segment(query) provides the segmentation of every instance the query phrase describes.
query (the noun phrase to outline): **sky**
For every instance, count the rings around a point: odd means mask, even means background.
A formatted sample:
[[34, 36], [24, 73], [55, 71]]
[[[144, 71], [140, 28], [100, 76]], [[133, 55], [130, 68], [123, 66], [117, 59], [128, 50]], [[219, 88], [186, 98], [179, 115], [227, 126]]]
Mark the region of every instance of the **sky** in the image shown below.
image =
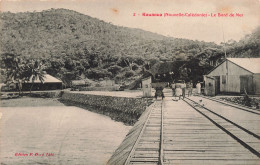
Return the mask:
[[[256, 27], [260, 25], [260, 0], [0, 0], [0, 9], [3, 13], [7, 11], [14, 12], [39, 11], [55, 8], [63, 8], [73, 10], [111, 23], [117, 25], [134, 28], [138, 28], [167, 36], [178, 38], [183, 38], [202, 41], [219, 43], [230, 40], [235, 40], [237, 41], [246, 35], [251, 33]], [[203, 14], [208, 17], [196, 16], [198, 17], [176, 16], [178, 13], [185, 14]], [[151, 14], [160, 14], [163, 16], [143, 16], [142, 13]], [[175, 16], [164, 16], [171, 14]]]

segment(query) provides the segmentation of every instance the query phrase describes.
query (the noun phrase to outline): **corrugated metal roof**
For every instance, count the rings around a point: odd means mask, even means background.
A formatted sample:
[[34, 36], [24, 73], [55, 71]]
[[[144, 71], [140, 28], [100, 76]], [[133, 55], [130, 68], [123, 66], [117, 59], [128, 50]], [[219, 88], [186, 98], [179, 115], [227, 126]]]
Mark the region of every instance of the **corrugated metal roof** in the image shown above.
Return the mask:
[[[48, 74], [45, 74], [44, 77], [44, 82], [42, 83], [60, 83], [63, 82], [58, 79]], [[42, 82], [38, 79], [33, 82], [35, 83], [40, 83]], [[31, 83], [32, 81], [32, 77], [31, 77], [29, 82], [27, 83]]]
[[245, 69], [253, 73], [260, 73], [260, 58], [227, 58], [227, 60], [228, 60]]

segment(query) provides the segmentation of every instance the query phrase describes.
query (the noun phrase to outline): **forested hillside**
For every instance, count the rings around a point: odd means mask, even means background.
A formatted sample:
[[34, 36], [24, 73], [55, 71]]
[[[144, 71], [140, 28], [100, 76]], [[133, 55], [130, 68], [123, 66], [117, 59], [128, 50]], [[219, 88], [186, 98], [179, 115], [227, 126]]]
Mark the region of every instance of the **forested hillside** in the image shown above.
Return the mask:
[[[157, 34], [138, 29], [116, 26], [74, 11], [63, 9], [52, 9], [40, 12], [11, 13], [9, 12], [1, 13], [1, 52], [2, 62], [9, 58], [18, 58], [21, 63], [36, 60], [44, 66], [43, 69], [52, 75], [60, 78], [68, 84], [71, 80], [84, 78], [95, 79], [106, 78], [123, 80], [130, 79], [134, 79], [142, 74], [145, 66], [149, 65], [150, 67], [158, 61], [182, 61], [180, 68], [188, 71], [192, 75], [194, 79], [198, 79], [211, 68], [223, 59], [224, 55], [223, 44], [219, 45], [212, 43], [167, 37]], [[238, 42], [230, 41], [226, 42], [226, 48], [228, 57], [260, 57], [259, 40], [260, 30], [259, 28], [252, 34], [247, 36]], [[5, 68], [8, 66], [2, 63], [2, 75], [6, 74]]]

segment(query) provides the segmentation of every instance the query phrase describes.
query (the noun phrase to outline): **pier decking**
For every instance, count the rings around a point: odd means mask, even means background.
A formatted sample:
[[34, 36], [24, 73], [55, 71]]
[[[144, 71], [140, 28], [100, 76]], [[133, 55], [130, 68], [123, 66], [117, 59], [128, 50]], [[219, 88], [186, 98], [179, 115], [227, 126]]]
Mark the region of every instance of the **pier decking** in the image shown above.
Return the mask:
[[[205, 100], [201, 101], [201, 97], [192, 97], [188, 99], [173, 102], [172, 97], [167, 97], [163, 100], [157, 100], [148, 108], [145, 114], [133, 128], [131, 132], [136, 132], [136, 136], [127, 137], [108, 162], [109, 165], [116, 164], [130, 164], [134, 165], [145, 164], [229, 164], [260, 164], [260, 149], [259, 130], [255, 127], [260, 126], [260, 120], [258, 112], [254, 113], [251, 112], [238, 110], [233, 107], [228, 107], [217, 102], [210, 103]], [[132, 143], [127, 149], [121, 146]], [[124, 153], [124, 157], [120, 157], [120, 153]], [[249, 123], [252, 119], [252, 124]]]

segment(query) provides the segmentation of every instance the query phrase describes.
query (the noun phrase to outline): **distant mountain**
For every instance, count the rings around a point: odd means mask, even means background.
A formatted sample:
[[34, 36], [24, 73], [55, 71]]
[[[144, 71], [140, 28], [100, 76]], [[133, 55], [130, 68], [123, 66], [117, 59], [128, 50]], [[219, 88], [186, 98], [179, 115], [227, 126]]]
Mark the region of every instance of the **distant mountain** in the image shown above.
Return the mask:
[[230, 57], [260, 57], [260, 27], [257, 27], [253, 32], [252, 34], [249, 34], [244, 37], [239, 41], [238, 42], [231, 40], [230, 40], [226, 43], [227, 51], [227, 55]]
[[[147, 63], [150, 65], [160, 61], [174, 61], [178, 60], [187, 61], [192, 64], [192, 61], [196, 61], [199, 67], [203, 68], [199, 74], [205, 73], [209, 65], [216, 64], [216, 61], [222, 60], [224, 56], [223, 46], [210, 42], [197, 41], [168, 37], [139, 29], [130, 28], [114, 25], [103, 21], [71, 10], [63, 9], [52, 9], [39, 12], [32, 12], [14, 13], [8, 12], [0, 13], [1, 21], [1, 29], [0, 33], [1, 37], [0, 46], [1, 44], [0, 54], [10, 53], [23, 58], [32, 59], [40, 59], [46, 66], [46, 71], [54, 76], [64, 79], [78, 79], [86, 77], [94, 79], [98, 79], [106, 77], [122, 79], [135, 77], [142, 73], [142, 69]], [[233, 57], [260, 57], [259, 42], [259, 28], [252, 34], [247, 36], [239, 42], [231, 41], [227, 42], [226, 47], [228, 56]], [[215, 63], [210, 62], [215, 60]]]
[[11, 12], [1, 13], [2, 28], [1, 33], [2, 38], [1, 43], [2, 47], [1, 52], [9, 52], [11, 51], [17, 54], [22, 54], [23, 56], [40, 57], [59, 56], [64, 53], [67, 54], [74, 55], [85, 49], [89, 51], [98, 51], [103, 54], [120, 55], [158, 56], [163, 55], [168, 57], [176, 54], [180, 46], [183, 49], [191, 49], [188, 47], [195, 47], [201, 50], [210, 45], [215, 47], [218, 45], [211, 43], [205, 43], [182, 39], [176, 39], [149, 32], [143, 30], [117, 26], [111, 24], [74, 11], [63, 9], [53, 9], [40, 12], [10, 13]]

